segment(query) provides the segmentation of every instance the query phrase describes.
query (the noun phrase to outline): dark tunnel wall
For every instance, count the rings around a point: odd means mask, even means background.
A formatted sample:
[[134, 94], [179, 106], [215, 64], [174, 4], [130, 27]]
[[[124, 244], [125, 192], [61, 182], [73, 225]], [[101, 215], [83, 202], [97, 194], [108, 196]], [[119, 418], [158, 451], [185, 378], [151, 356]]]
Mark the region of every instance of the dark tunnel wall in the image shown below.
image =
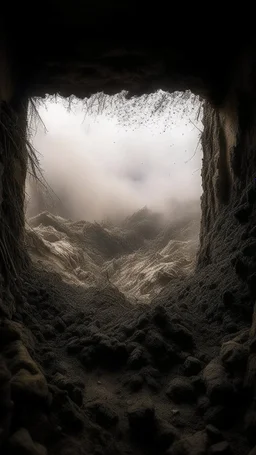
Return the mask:
[[256, 189], [255, 136], [256, 119], [255, 112], [256, 105], [255, 92], [253, 85], [254, 70], [252, 58], [242, 60], [234, 77], [234, 81], [230, 88], [229, 95], [222, 107], [214, 109], [207, 101], [204, 106], [204, 131], [202, 137], [203, 156], [202, 177], [203, 192], [202, 199], [202, 217], [200, 239], [200, 247], [198, 259], [199, 265], [222, 260], [224, 256], [230, 253], [225, 248], [221, 250], [219, 246], [225, 244], [224, 239], [234, 238], [229, 247], [235, 249], [236, 242], [241, 240], [238, 237], [247, 224], [253, 228], [255, 221], [255, 211]]
[[15, 87], [16, 85], [12, 67], [7, 50], [2, 47], [0, 51], [1, 70], [0, 87], [0, 179], [0, 253], [1, 257], [0, 266], [0, 270], [1, 276], [4, 281], [4, 287], [1, 287], [2, 295], [2, 299], [0, 307], [1, 313], [11, 316], [14, 309], [10, 297], [9, 287], [11, 287], [13, 292], [19, 288], [19, 279], [20, 273], [27, 264], [27, 257], [24, 247], [24, 209], [25, 183], [27, 167], [27, 140], [26, 136], [27, 120], [27, 111], [28, 99], [16, 95]]

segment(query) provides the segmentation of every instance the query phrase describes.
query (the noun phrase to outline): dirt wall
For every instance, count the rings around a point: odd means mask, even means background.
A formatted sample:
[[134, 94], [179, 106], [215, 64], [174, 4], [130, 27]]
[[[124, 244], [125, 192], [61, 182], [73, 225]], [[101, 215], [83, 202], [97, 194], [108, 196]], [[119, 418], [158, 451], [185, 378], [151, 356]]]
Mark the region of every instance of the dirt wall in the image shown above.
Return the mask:
[[10, 294], [8, 289], [11, 285], [13, 293], [15, 288], [19, 288], [19, 275], [26, 265], [27, 261], [23, 239], [25, 219], [23, 210], [25, 191], [25, 184], [27, 161], [26, 132], [27, 122], [27, 100], [16, 94], [15, 89], [15, 84], [12, 78], [12, 65], [6, 49], [0, 48], [1, 71], [0, 82], [0, 259], [0, 272], [3, 285], [0, 308], [1, 313], [11, 316], [13, 308], [7, 296]]
[[[241, 239], [241, 232], [252, 228], [255, 220], [255, 203], [256, 173], [255, 153], [256, 141], [255, 131], [256, 123], [256, 103], [255, 92], [252, 81], [254, 72], [252, 59], [248, 58], [239, 62], [229, 94], [222, 107], [213, 109], [207, 101], [204, 106], [204, 129], [202, 137], [203, 156], [202, 177], [203, 193], [201, 202], [202, 208], [202, 215], [200, 239], [200, 248], [198, 258], [199, 266], [212, 262], [221, 261], [235, 249]], [[225, 242], [225, 238], [232, 238], [235, 242]]]

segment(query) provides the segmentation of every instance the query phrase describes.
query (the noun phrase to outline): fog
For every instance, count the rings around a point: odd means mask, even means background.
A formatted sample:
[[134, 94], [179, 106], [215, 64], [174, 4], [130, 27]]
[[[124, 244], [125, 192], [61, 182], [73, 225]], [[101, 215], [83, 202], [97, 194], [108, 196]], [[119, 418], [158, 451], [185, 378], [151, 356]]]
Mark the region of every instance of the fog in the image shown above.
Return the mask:
[[[151, 117], [151, 121], [137, 121], [138, 113], [135, 121], [124, 122], [125, 114], [122, 119], [114, 112], [85, 113], [83, 102], [77, 102], [75, 109], [68, 111], [62, 99], [47, 101], [37, 109], [41, 119], [33, 135], [32, 142], [37, 152], [44, 178], [49, 186], [60, 199], [65, 211], [64, 215], [75, 220], [84, 219], [90, 221], [99, 221], [106, 218], [117, 219], [130, 214], [146, 205], [155, 210], [166, 212], [174, 200], [178, 203], [199, 201], [201, 193], [201, 165], [202, 155], [201, 148], [198, 144], [201, 125], [191, 120], [191, 112], [184, 113], [184, 105], [176, 107], [175, 112], [156, 113]], [[34, 215], [45, 208], [39, 200], [34, 185], [28, 179], [27, 184], [28, 216]]]

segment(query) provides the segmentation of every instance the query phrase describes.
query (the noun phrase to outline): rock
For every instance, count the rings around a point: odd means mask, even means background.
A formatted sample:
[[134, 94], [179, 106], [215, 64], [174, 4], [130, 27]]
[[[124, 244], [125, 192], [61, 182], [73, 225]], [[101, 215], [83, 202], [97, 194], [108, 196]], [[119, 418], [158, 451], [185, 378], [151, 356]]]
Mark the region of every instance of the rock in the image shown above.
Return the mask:
[[75, 354], [80, 353], [83, 347], [78, 340], [73, 340], [69, 342], [68, 342], [66, 346], [66, 350], [68, 354]]
[[249, 232], [249, 237], [252, 237], [256, 238], [256, 226], [254, 226]]
[[233, 322], [231, 322], [226, 325], [226, 329], [228, 333], [234, 333], [238, 331], [238, 325]]
[[165, 349], [165, 345], [163, 337], [160, 334], [160, 333], [155, 330], [151, 330], [153, 331], [148, 332], [145, 338], [145, 345], [150, 352], [157, 353], [161, 352]]
[[0, 448], [3, 441], [5, 441], [9, 434], [10, 428], [11, 427], [12, 413], [14, 405], [11, 396], [11, 391], [10, 382], [11, 376], [9, 371], [7, 368], [3, 358], [0, 355]]
[[132, 392], [136, 392], [142, 388], [143, 386], [144, 380], [142, 376], [143, 375], [137, 374], [132, 376], [129, 382], [129, 386]]
[[29, 433], [25, 428], [21, 428], [13, 434], [11, 438], [9, 439], [8, 443], [10, 451], [10, 454], [17, 455], [15, 454], [26, 455], [47, 455], [47, 449], [43, 446], [40, 444], [33, 442], [33, 441]]
[[66, 329], [66, 325], [63, 320], [59, 317], [58, 316], [55, 320], [54, 326], [57, 331], [61, 333], [63, 333]]
[[11, 381], [11, 385], [12, 391], [14, 395], [18, 401], [26, 401], [27, 399], [34, 400], [40, 400], [47, 401], [48, 393], [48, 388], [46, 380], [40, 371], [36, 374], [32, 374], [25, 369], [21, 369], [14, 375]]
[[199, 414], [200, 415], [204, 415], [209, 407], [210, 407], [210, 402], [209, 398], [205, 396], [202, 396], [198, 398], [197, 405], [197, 410]]
[[159, 305], [155, 307], [153, 314], [153, 320], [156, 325], [161, 328], [163, 328], [167, 326], [170, 322], [169, 317], [166, 310], [163, 306]]
[[180, 346], [186, 348], [193, 348], [194, 343], [192, 335], [190, 331], [180, 323], [177, 318], [171, 320], [165, 309], [162, 305], [158, 305], [154, 310], [153, 316], [153, 320], [155, 324], [159, 327], [164, 335], [168, 338], [172, 339]]
[[4, 323], [2, 322], [0, 326], [0, 346], [3, 346], [12, 342], [20, 339], [21, 335], [20, 334], [20, 324], [16, 323], [12, 321], [5, 321]]
[[56, 373], [55, 373], [52, 379], [53, 382], [61, 389], [65, 389], [67, 390], [71, 386], [72, 389], [72, 384], [68, 378], [67, 378], [62, 374], [58, 372]]
[[49, 311], [45, 310], [44, 309], [41, 313], [41, 317], [46, 320], [52, 319], [53, 317], [53, 316]]
[[228, 380], [225, 370], [223, 366], [218, 360], [214, 359], [207, 365], [203, 372], [203, 377], [205, 381], [208, 396], [213, 404], [221, 404], [229, 402], [233, 399], [234, 395], [234, 391], [233, 386]]
[[122, 367], [126, 363], [128, 356], [128, 352], [124, 343], [119, 343], [116, 339], [113, 340], [107, 337], [100, 336], [92, 339], [85, 340], [83, 341], [83, 345], [89, 345], [83, 348], [79, 356], [80, 359], [83, 364], [88, 367], [96, 366], [100, 366], [109, 370], [115, 370]]
[[96, 423], [106, 429], [108, 429], [116, 425], [119, 419], [117, 414], [114, 410], [102, 403], [94, 403], [86, 408], [90, 415]]
[[1, 387], [10, 381], [11, 377], [10, 371], [8, 369], [6, 365], [6, 363], [3, 357], [0, 354], [0, 387]]
[[47, 382], [42, 373], [36, 364], [32, 359], [27, 350], [20, 340], [18, 340], [13, 342], [3, 350], [3, 354], [6, 360], [7, 366], [13, 375], [11, 381], [11, 386], [12, 392], [18, 401], [20, 400], [25, 401], [28, 399], [35, 400], [47, 400], [48, 390]]
[[56, 384], [59, 389], [67, 391], [69, 396], [73, 402], [80, 406], [83, 404], [83, 394], [81, 390], [82, 389], [84, 388], [84, 384], [79, 381], [73, 381], [63, 375], [59, 373], [56, 373], [53, 378], [53, 382]]
[[194, 343], [192, 333], [186, 328], [180, 324], [173, 324], [171, 327], [170, 337], [180, 346], [185, 349], [189, 349], [189, 350], [193, 349]]
[[236, 417], [236, 414], [231, 410], [224, 406], [218, 405], [219, 406], [214, 406], [207, 409], [204, 415], [204, 420], [205, 418], [206, 423], [211, 424], [215, 426], [219, 429], [221, 430], [225, 430], [231, 428], [233, 424]]
[[54, 327], [49, 324], [45, 324], [47, 325], [43, 326], [43, 330], [42, 330], [44, 337], [46, 340], [50, 340], [54, 338], [56, 335], [56, 331], [55, 333]]
[[43, 335], [38, 329], [39, 328], [32, 328], [31, 326], [31, 330], [33, 330], [33, 335], [34, 333], [35, 338], [37, 341], [38, 342], [43, 343], [41, 344], [45, 343], [45, 339]]
[[[236, 375], [233, 375], [232, 378], [237, 391], [240, 395], [241, 392], [245, 397], [245, 394], [251, 393], [253, 389], [249, 389], [254, 386], [256, 374], [256, 358], [255, 354], [250, 354], [249, 353], [246, 367], [242, 372], [236, 372]], [[243, 400], [242, 396], [241, 397]]]
[[167, 396], [177, 403], [182, 402], [193, 401], [195, 397], [195, 395], [193, 387], [190, 381], [186, 378], [180, 377], [178, 377], [170, 381], [168, 388], [166, 392]]
[[128, 357], [128, 353], [126, 347], [124, 343], [120, 343], [116, 341], [106, 341], [104, 340], [99, 342], [96, 346], [95, 353], [95, 357], [98, 363], [104, 367], [109, 369], [117, 369], [123, 366], [126, 362]]
[[227, 341], [229, 342], [224, 343], [221, 348], [220, 355], [222, 361], [226, 368], [233, 371], [238, 371], [243, 370], [245, 369], [249, 353], [247, 348], [246, 348], [242, 345], [236, 342], [232, 341]]
[[246, 436], [250, 444], [256, 444], [256, 411], [252, 410], [251, 410], [249, 411], [248, 411], [245, 417], [244, 428]]
[[60, 389], [56, 386], [52, 384], [49, 384], [49, 388], [50, 392], [52, 395], [52, 409], [58, 410], [68, 399], [68, 394], [66, 390], [62, 390]]
[[76, 387], [74, 387], [72, 391], [69, 392], [69, 395], [71, 399], [74, 403], [80, 407], [82, 406], [83, 402], [83, 394], [80, 388]]
[[191, 376], [190, 379], [192, 385], [197, 395], [201, 395], [205, 393], [205, 384], [203, 380], [200, 376]]
[[153, 360], [154, 358], [154, 363], [160, 367], [162, 366], [166, 368], [166, 364], [167, 366], [169, 362], [169, 356], [168, 347], [163, 338], [156, 330], [151, 330], [153, 331], [148, 332], [147, 336], [146, 336], [144, 344], [152, 356]]
[[249, 217], [252, 211], [252, 205], [248, 204], [249, 203], [244, 203], [235, 213], [234, 215], [239, 222], [240, 223], [242, 224], [248, 222]]
[[58, 409], [58, 413], [61, 420], [61, 424], [65, 429], [66, 432], [78, 431], [78, 432], [83, 430], [84, 426], [84, 421], [83, 417], [80, 413], [79, 410], [74, 403], [72, 403], [68, 397], [66, 397], [66, 401], [63, 406], [63, 400], [61, 403], [62, 406], [61, 409]]
[[184, 371], [186, 375], [191, 376], [196, 375], [201, 371], [202, 367], [200, 360], [197, 359], [197, 358], [190, 356], [188, 356], [185, 361], [184, 364]]
[[39, 443], [44, 445], [46, 441], [49, 441], [54, 433], [56, 434], [56, 425], [51, 421], [49, 419], [47, 414], [39, 409], [28, 407], [23, 407], [19, 414], [19, 422], [22, 427], [27, 429], [31, 435], [32, 439]]
[[145, 443], [147, 442], [151, 443], [156, 431], [155, 408], [149, 400], [145, 400], [147, 401], [138, 402], [128, 409], [128, 417], [129, 425], [132, 437], [138, 441]]
[[209, 450], [209, 455], [231, 455], [231, 449], [229, 445], [226, 441], [221, 441], [223, 442], [219, 442], [211, 446]]
[[[84, 452], [82, 447], [81, 446], [81, 442], [70, 438], [71, 437], [66, 437], [62, 435], [60, 436], [62, 436], [60, 441], [54, 446], [55, 452], [56, 454], [63, 455], [86, 455], [89, 453]], [[104, 455], [101, 451], [101, 449], [97, 447], [95, 447], [93, 454], [94, 455]]]
[[159, 451], [166, 451], [173, 443], [173, 442], [179, 438], [179, 433], [176, 428], [172, 425], [164, 421], [158, 421], [157, 424], [157, 429], [154, 443]]
[[233, 340], [233, 341], [238, 343], [241, 344], [245, 344], [249, 340], [250, 330], [246, 329], [242, 329], [244, 330], [240, 330], [238, 334], [237, 334]]
[[140, 369], [144, 366], [149, 364], [150, 363], [150, 359], [149, 355], [146, 350], [142, 347], [138, 347], [134, 349], [130, 355], [127, 364], [128, 367], [135, 370]]
[[161, 386], [161, 373], [155, 368], [149, 365], [140, 370], [142, 371], [140, 372], [148, 386], [148, 387], [154, 391], [158, 391]]
[[244, 256], [251, 257], [249, 258], [254, 258], [256, 254], [256, 242], [254, 242], [256, 241], [252, 242], [248, 245], [244, 247], [242, 252]]
[[94, 346], [88, 346], [90, 347], [83, 348], [79, 355], [79, 358], [82, 364], [86, 367], [90, 368], [95, 362], [95, 353]]
[[216, 443], [222, 441], [223, 441], [223, 436], [221, 432], [214, 426], [210, 424], [206, 426], [206, 432], [211, 443]]
[[147, 376], [145, 379], [146, 382], [148, 386], [151, 390], [156, 392], [157, 391], [160, 389], [160, 384], [156, 379], [151, 376]]
[[146, 335], [144, 331], [140, 330], [136, 330], [138, 331], [135, 331], [133, 335], [131, 336], [130, 341], [133, 341], [138, 343], [142, 343], [144, 340]]
[[254, 273], [250, 275], [247, 282], [248, 286], [249, 289], [251, 294], [254, 299], [256, 298], [256, 273]]
[[200, 431], [198, 432], [197, 432], [193, 435], [186, 438], [181, 439], [180, 441], [174, 442], [173, 446], [172, 447], [166, 454], [167, 455], [206, 455], [207, 451], [207, 436], [205, 431]]
[[238, 257], [237, 259], [237, 256], [234, 260], [235, 271], [238, 276], [243, 280], [247, 279], [248, 273], [248, 266], [242, 259]]
[[147, 327], [149, 323], [149, 319], [147, 315], [144, 314], [140, 316], [136, 322], [137, 327], [140, 329]]
[[46, 354], [45, 352], [43, 359], [43, 363], [44, 367], [48, 367], [55, 363], [57, 361], [57, 357], [55, 353], [53, 352], [47, 352]]
[[13, 408], [13, 402], [11, 398], [11, 390], [10, 383], [8, 382], [6, 383], [1, 385], [0, 388], [0, 426], [1, 424], [1, 419], [7, 415]]
[[256, 200], [256, 191], [254, 187], [251, 187], [248, 191], [247, 196], [249, 204], [254, 204]]
[[222, 298], [224, 306], [228, 307], [232, 306], [235, 300], [234, 294], [230, 291], [225, 291], [223, 294]]
[[122, 324], [120, 327], [120, 331], [124, 333], [125, 333], [126, 336], [129, 336], [133, 334], [135, 329], [135, 328], [134, 324], [130, 324], [126, 325], [127, 324]]
[[256, 354], [256, 336], [254, 336], [250, 339], [249, 343], [249, 347], [250, 353]]

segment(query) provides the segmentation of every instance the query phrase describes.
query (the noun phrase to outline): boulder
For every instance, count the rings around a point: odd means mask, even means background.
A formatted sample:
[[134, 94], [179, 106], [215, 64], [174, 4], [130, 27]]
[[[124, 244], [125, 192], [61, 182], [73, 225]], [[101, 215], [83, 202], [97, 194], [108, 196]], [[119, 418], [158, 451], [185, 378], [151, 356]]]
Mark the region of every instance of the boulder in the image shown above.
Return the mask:
[[26, 400], [29, 398], [33, 400], [37, 399], [46, 401], [48, 396], [48, 390], [47, 381], [37, 365], [32, 359], [26, 348], [23, 344], [21, 340], [15, 340], [3, 350], [3, 356], [5, 357], [7, 366], [12, 374], [11, 385], [12, 392], [15, 398], [19, 400]]
[[217, 404], [223, 404], [229, 402], [233, 399], [234, 393], [234, 389], [232, 383], [228, 380], [226, 372], [224, 366], [217, 360], [219, 359], [214, 359], [207, 365], [203, 372], [203, 376], [206, 386], [207, 394], [212, 403]]
[[194, 400], [195, 396], [194, 389], [191, 383], [188, 378], [182, 377], [178, 377], [176, 378], [175, 378], [170, 382], [167, 390], [166, 393], [169, 398], [176, 403], [183, 402], [189, 402]]
[[25, 428], [21, 428], [12, 435], [8, 442], [10, 454], [17, 455], [15, 454], [26, 455], [47, 455], [47, 449], [42, 445], [34, 442], [31, 437], [29, 433]]
[[224, 343], [221, 348], [220, 355], [222, 362], [227, 369], [233, 371], [238, 371], [243, 370], [245, 369], [249, 353], [248, 349], [242, 345], [234, 341], [229, 341], [225, 343]]

